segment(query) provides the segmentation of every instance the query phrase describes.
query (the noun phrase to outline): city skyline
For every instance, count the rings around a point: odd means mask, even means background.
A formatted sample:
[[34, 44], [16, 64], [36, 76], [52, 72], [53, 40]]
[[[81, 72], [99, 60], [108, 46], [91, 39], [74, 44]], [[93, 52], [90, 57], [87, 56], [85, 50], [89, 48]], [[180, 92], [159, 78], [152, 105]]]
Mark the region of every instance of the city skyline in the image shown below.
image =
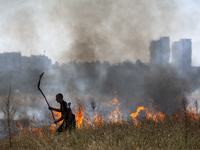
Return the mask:
[[200, 45], [200, 27], [198, 26], [200, 10], [200, 2], [192, 0], [190, 1], [183, 0], [169, 1], [159, 1], [149, 0], [139, 1], [135, 0], [131, 1], [127, 0], [121, 1], [109, 1], [105, 0], [101, 1], [95, 0], [96, 1], [89, 0], [85, 1], [79, 0], [75, 2], [68, 0], [58, 2], [54, 0], [46, 2], [42, 1], [9, 1], [1, 0], [0, 3], [1, 12], [0, 17], [0, 53], [4, 52], [21, 51], [22, 55], [26, 56], [43, 54], [43, 51], [46, 50], [46, 55], [51, 58], [53, 62], [66, 63], [74, 60], [79, 61], [96, 61], [94, 60], [108, 61], [111, 63], [116, 63], [126, 61], [136, 62], [138, 59], [146, 63], [149, 61], [149, 51], [148, 49], [150, 40], [155, 40], [161, 37], [169, 36], [172, 41], [177, 41], [182, 38], [186, 37], [192, 39], [192, 66], [200, 66], [200, 57], [199, 53]]
[[[149, 60], [150, 61], [145, 64], [148, 64], [164, 66], [168, 64], [172, 64], [174, 66], [179, 68], [192, 67], [192, 44], [191, 39], [183, 39], [183, 38], [178, 41], [172, 41], [172, 45], [170, 48], [170, 37], [160, 37], [160, 39], [155, 40], [151, 40], [149, 46], [149, 54], [150, 52]], [[23, 67], [27, 69], [31, 67], [32, 66], [28, 65], [31, 61], [31, 65], [35, 64], [33, 63], [38, 63], [34, 65], [36, 65], [40, 63], [45, 64], [49, 69], [51, 65], [56, 64], [58, 65], [60, 63], [56, 62], [52, 63], [52, 59], [45, 55], [45, 51], [44, 49], [44, 53], [40, 55], [36, 55], [24, 56], [19, 52], [8, 52], [0, 53], [0, 63], [1, 71], [5, 70], [5, 66], [9, 68], [6, 70], [10, 70], [12, 68], [10, 64], [14, 63], [13, 64], [16, 70], [16, 67], [20, 68], [19, 64], [24, 64]], [[132, 62], [132, 63], [136, 63], [137, 61], [136, 62]], [[100, 60], [95, 60], [98, 61]]]

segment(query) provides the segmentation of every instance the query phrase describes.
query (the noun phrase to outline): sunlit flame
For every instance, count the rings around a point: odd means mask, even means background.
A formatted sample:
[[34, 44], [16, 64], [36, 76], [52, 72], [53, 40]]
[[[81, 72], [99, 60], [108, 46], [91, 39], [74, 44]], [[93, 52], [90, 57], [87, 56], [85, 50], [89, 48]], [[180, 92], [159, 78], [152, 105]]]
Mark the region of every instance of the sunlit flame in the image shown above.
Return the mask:
[[138, 125], [137, 117], [140, 111], [145, 109], [144, 106], [140, 106], [142, 107], [138, 107], [136, 112], [131, 114], [130, 116], [131, 116], [134, 121], [135, 125]]
[[119, 111], [121, 103], [119, 103], [117, 99], [118, 95], [114, 98], [114, 99], [109, 102], [110, 103], [106, 105], [109, 107], [115, 108], [114, 109], [109, 116], [109, 118], [110, 118], [112, 123], [117, 123], [118, 122], [122, 123], [122, 114], [120, 110]]
[[[107, 123], [106, 122], [104, 116], [97, 113], [90, 118], [85, 111], [83, 105], [80, 100], [77, 99], [77, 104], [76, 111], [75, 116], [76, 114], [76, 124], [78, 129], [82, 129], [84, 127], [92, 127], [93, 129], [97, 129], [101, 126], [102, 126]], [[136, 111], [135, 113], [130, 114], [131, 117], [134, 122], [134, 125], [139, 127], [141, 123], [138, 118], [141, 111], [143, 111], [146, 115], [145, 114], [147, 120], [151, 119], [156, 122], [163, 122], [166, 115], [160, 111], [155, 111], [155, 107], [157, 110], [157, 106], [154, 106], [154, 108], [146, 108], [143, 106], [139, 106]], [[111, 114], [106, 115], [106, 119], [110, 119], [112, 123], [122, 123], [122, 114], [120, 110], [120, 107], [121, 103], [117, 100], [118, 94], [113, 100], [109, 101], [109, 102], [106, 106], [111, 108], [113, 110], [109, 113]], [[35, 117], [33, 117], [32, 121], [30, 126], [25, 129], [24, 129], [22, 125], [18, 120], [17, 124], [19, 127], [21, 132], [25, 133], [29, 132], [40, 135], [44, 134], [42, 128], [37, 127]], [[195, 114], [195, 110], [190, 103], [190, 108], [186, 113], [191, 120], [198, 119], [199, 119], [199, 116]], [[54, 131], [61, 125], [63, 121], [60, 121], [57, 125], [53, 124], [54, 125], [49, 125], [49, 129]], [[55, 112], [54, 110], [54, 116], [57, 120], [61, 117], [61, 113], [59, 112]], [[176, 114], [172, 117], [176, 118], [181, 117], [179, 116], [184, 114], [182, 114]], [[152, 98], [151, 101], [153, 102]]]
[[[93, 116], [93, 122], [92, 123], [93, 129], [97, 129], [98, 127], [103, 126], [105, 119], [104, 121], [104, 116], [99, 115], [101, 114], [97, 114]], [[92, 119], [91, 118], [91, 120], [92, 120]]]
[[83, 115], [84, 111], [85, 111], [81, 102], [77, 99], [76, 100], [78, 105], [77, 108], [75, 116], [76, 114], [76, 123], [79, 129], [83, 127], [82, 125], [83, 123]]
[[93, 119], [94, 117], [94, 122], [98, 125], [103, 125], [104, 121], [103, 115], [102, 117], [98, 114], [97, 114], [95, 115], [94, 115]]
[[26, 128], [28, 129], [23, 128], [23, 126], [18, 120], [17, 124], [19, 127], [21, 132], [25, 133], [29, 133], [28, 132], [32, 134], [42, 135], [42, 128], [36, 127], [36, 121], [34, 116], [33, 115], [33, 120], [31, 121], [31, 125]]
[[190, 104], [190, 108], [189, 112], [188, 112], [191, 117], [192, 120], [192, 118], [195, 119], [199, 119], [199, 117], [200, 116], [196, 115], [196, 113], [193, 107], [192, 106], [191, 102]]
[[[63, 120], [62, 120], [56, 124], [52, 124], [49, 128], [51, 130], [56, 131], [59, 125], [60, 126], [62, 124]], [[61, 112], [59, 112], [53, 111], [55, 120], [57, 120], [62, 116]], [[52, 115], [50, 113], [51, 118], [53, 119]], [[56, 108], [58, 108], [57, 106]]]
[[138, 125], [137, 117], [138, 117], [140, 111], [143, 110], [146, 114], [146, 119], [149, 120], [150, 118], [154, 120], [155, 122], [159, 122], [160, 120], [162, 123], [165, 116], [165, 114], [159, 111], [160, 112], [154, 112], [153, 108], [152, 110], [151, 108], [150, 110], [144, 107], [145, 106], [141, 106], [139, 107], [138, 107], [136, 112], [131, 114], [130, 116], [131, 116], [134, 121], [134, 124], [137, 125]]
[[19, 127], [21, 131], [23, 131], [23, 127], [21, 123], [18, 121], [17, 124]]

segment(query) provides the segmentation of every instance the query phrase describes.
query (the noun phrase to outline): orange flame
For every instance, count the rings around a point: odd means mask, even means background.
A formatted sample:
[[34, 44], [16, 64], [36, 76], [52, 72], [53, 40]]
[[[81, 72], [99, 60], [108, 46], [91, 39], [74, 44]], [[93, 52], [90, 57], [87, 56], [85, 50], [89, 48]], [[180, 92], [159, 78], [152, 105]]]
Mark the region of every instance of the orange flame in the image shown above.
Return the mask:
[[76, 99], [78, 106], [77, 110], [75, 116], [76, 114], [76, 119], [77, 125], [79, 129], [83, 127], [82, 125], [83, 123], [83, 115], [84, 111], [85, 111], [81, 102], [77, 99]]
[[115, 100], [111, 100], [108, 105], [107, 103], [108, 108], [109, 107], [115, 107], [115, 110], [112, 111], [109, 117], [111, 119], [112, 123], [117, 123], [118, 121], [118, 117], [120, 119], [119, 122], [122, 123], [122, 114], [120, 110], [119, 110], [121, 103], [119, 103], [117, 99], [118, 95], [113, 99]]
[[195, 119], [199, 119], [199, 118], [198, 114], [197, 116], [195, 111], [191, 104], [190, 102], [190, 107], [189, 114], [191, 117], [191, 118]]
[[19, 127], [21, 132], [22, 131], [24, 130], [22, 125], [18, 120], [17, 124]]
[[[60, 126], [62, 124], [63, 120], [62, 120], [56, 124], [51, 125], [49, 128], [51, 130], [56, 131], [59, 125]], [[59, 119], [62, 115], [61, 112], [59, 112], [53, 111], [55, 120]], [[51, 114], [50, 113], [51, 118], [53, 118]], [[57, 106], [56, 108], [58, 108]]]
[[[78, 100], [76, 98], [78, 106], [75, 115], [76, 113], [76, 120], [78, 129], [82, 129], [84, 127], [93, 127], [93, 129], [98, 129], [99, 127], [104, 125], [105, 121], [104, 116], [102, 116], [98, 113], [96, 114], [91, 118], [88, 117], [87, 114], [84, 114], [85, 110], [82, 103]], [[152, 109], [148, 109], [143, 106], [139, 106], [136, 111], [135, 113], [130, 114], [130, 115], [134, 121], [134, 125], [139, 125], [141, 124], [138, 119], [139, 114], [141, 110], [146, 113], [146, 118], [147, 120], [151, 119], [155, 121], [156, 122], [163, 122], [164, 118], [165, 118], [165, 114], [160, 111], [157, 112], [153, 109], [158, 106], [154, 106], [154, 108]], [[108, 106], [106, 107], [112, 107], [113, 111], [111, 113], [108, 117], [110, 118], [112, 123], [116, 123], [118, 122], [122, 123], [122, 114], [120, 110], [120, 106], [121, 104], [117, 99], [118, 95], [106, 105]], [[40, 135], [43, 135], [43, 131], [42, 128], [40, 128], [36, 127], [36, 121], [35, 117], [33, 117], [32, 124], [26, 129], [24, 129], [22, 125], [18, 120], [17, 124], [19, 127], [21, 132], [25, 133], [29, 132]], [[199, 119], [199, 116], [195, 114], [195, 111], [191, 104], [190, 105], [190, 110], [187, 111], [187, 113], [188, 117], [192, 120]], [[61, 121], [56, 125], [50, 125], [50, 129], [55, 131], [57, 127], [58, 126], [62, 124], [62, 121]], [[59, 112], [54, 112], [55, 118], [58, 119], [61, 117], [61, 113]], [[174, 115], [174, 118], [176, 118], [180, 117], [181, 114], [178, 114]], [[151, 101], [153, 102], [152, 98]]]
[[[42, 135], [42, 129], [38, 127], [33, 127], [36, 126], [36, 121], [34, 120], [32, 120], [31, 126], [27, 126], [29, 127], [26, 129], [24, 129], [22, 124], [18, 121], [17, 124], [19, 127], [21, 132], [25, 133], [30, 132], [32, 133], [30, 134], [37, 134]], [[34, 117], [32, 118], [34, 119]]]
[[138, 107], [136, 113], [133, 113], [130, 115], [134, 121], [135, 125], [138, 125], [137, 117], [140, 111], [145, 109], [144, 106], [140, 106], [142, 107]]
[[95, 129], [103, 125], [104, 123], [104, 116], [99, 116], [101, 115], [97, 114], [93, 116], [94, 120], [93, 127]]
[[146, 114], [146, 119], [150, 120], [148, 119], [152, 118], [154, 121], [158, 122], [160, 120], [162, 123], [165, 116], [165, 114], [161, 112], [160, 111], [155, 113], [153, 109], [150, 109], [150, 111], [146, 108], [144, 106], [140, 106], [139, 108], [138, 106], [136, 113], [133, 113], [130, 115], [134, 121], [134, 124], [137, 125], [138, 125], [137, 117], [140, 111], [143, 110]]

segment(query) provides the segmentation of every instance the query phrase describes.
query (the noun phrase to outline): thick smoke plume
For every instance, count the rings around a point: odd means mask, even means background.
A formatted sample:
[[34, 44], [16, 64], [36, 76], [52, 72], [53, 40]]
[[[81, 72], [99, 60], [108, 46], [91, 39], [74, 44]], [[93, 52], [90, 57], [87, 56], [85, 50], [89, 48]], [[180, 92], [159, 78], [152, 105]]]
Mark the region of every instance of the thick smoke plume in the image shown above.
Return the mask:
[[[136, 1], [109, 1], [105, 0], [101, 1], [84, 1], [80, 0], [78, 1], [63, 1], [60, 3], [52, 3], [50, 9], [50, 19], [54, 22], [58, 24], [64, 21], [63, 30], [67, 30], [71, 38], [71, 42], [68, 48], [63, 50], [60, 57], [62, 62], [67, 62], [72, 60], [85, 61], [105, 60], [114, 63], [121, 61], [135, 61], [139, 59], [147, 63], [149, 54], [148, 48], [150, 40], [173, 30], [168, 23], [172, 22], [176, 16], [176, 3], [172, 1], [171, 3], [162, 2]], [[67, 36], [64, 32], [61, 36]]]
[[[136, 111], [138, 106], [152, 107], [157, 106], [156, 110], [167, 114], [171, 114], [180, 112], [182, 108], [181, 104], [183, 99], [186, 99], [193, 92], [199, 88], [199, 70], [194, 71], [192, 68], [186, 72], [180, 72], [178, 68], [173, 67], [172, 65], [162, 66], [153, 66], [150, 64], [145, 64], [138, 60], [137, 63], [125, 62], [113, 65], [107, 62], [78, 62], [74, 61], [69, 63], [58, 66], [54, 65], [50, 69], [46, 71], [41, 82], [41, 88], [46, 95], [51, 105], [55, 106], [59, 106], [55, 100], [55, 95], [60, 92], [63, 93], [65, 100], [72, 103], [72, 107], [76, 105], [75, 99], [77, 98], [83, 102], [85, 106], [89, 106], [91, 99], [100, 105], [104, 105], [114, 98], [117, 93], [119, 102], [122, 104], [122, 112], [128, 115], [129, 114]], [[21, 117], [26, 116], [36, 111], [41, 113], [41, 117], [44, 113], [47, 117], [49, 113], [46, 103], [37, 88], [37, 83], [42, 70], [38, 69], [39, 70], [33, 70], [27, 73], [23, 73], [22, 79], [20, 76], [14, 80], [10, 77], [8, 80], [12, 81], [12, 91], [16, 100], [19, 110], [23, 116], [18, 115]], [[1, 94], [5, 95], [5, 84], [1, 86]], [[39, 69], [42, 66], [38, 66]]]
[[30, 55], [30, 51], [34, 54], [42, 53], [46, 49], [46, 54], [59, 63], [66, 63], [74, 60], [79, 61], [89, 61], [89, 62], [98, 60], [105, 61], [112, 63], [127, 61], [135, 62], [138, 59], [146, 63], [149, 61], [149, 50], [148, 52], [149, 42], [153, 39], [157, 39], [163, 36], [169, 36], [174, 41], [185, 37], [189, 38], [198, 36], [199, 28], [197, 25], [199, 18], [199, 2], [193, 1], [187, 2], [187, 3], [180, 0], [162, 1], [148, 0], [114, 0], [116, 1], [104, 0], [100, 1], [96, 0], [77, 0], [76, 2], [72, 0], [61, 0], [58, 2], [54, 0], [44, 1], [19, 1], [15, 2], [2, 0], [0, 6], [3, 13], [1, 14], [0, 19], [1, 19], [0, 30], [2, 43], [1, 48], [4, 51], [21, 51], [25, 55]]
[[[170, 36], [169, 33], [176, 39], [188, 37], [190, 32], [199, 28], [196, 26], [191, 26], [188, 22], [198, 20], [198, 15], [193, 15], [189, 17], [181, 17], [188, 13], [182, 11], [182, 3], [178, 1], [169, 1], [137, 0], [113, 1], [105, 0], [101, 1], [81, 0], [76, 1], [68, 0], [55, 1], [53, 0], [47, 2], [43, 1], [37, 3], [34, 1], [30, 1], [23, 4], [19, 2], [12, 3], [10, 0], [3, 5], [12, 9], [5, 13], [5, 17], [1, 16], [3, 22], [1, 32], [5, 35], [3, 43], [7, 43], [4, 47], [6, 51], [12, 51], [16, 49], [27, 55], [32, 50], [33, 54], [45, 49], [47, 54], [59, 62], [64, 64], [57, 66], [55, 65], [45, 73], [43, 81], [43, 89], [49, 97], [52, 104], [56, 105], [54, 101], [54, 95], [60, 92], [64, 94], [66, 99], [75, 103], [75, 97], [86, 101], [91, 98], [102, 103], [109, 101], [114, 97], [116, 91], [126, 113], [132, 113], [139, 105], [150, 105], [153, 99], [153, 105], [158, 105], [157, 109], [169, 114], [178, 112], [181, 108], [181, 100], [192, 92], [198, 89], [199, 78], [198, 77], [199, 72], [190, 72], [184, 73], [170, 65], [163, 67], [159, 66], [155, 67], [149, 64], [149, 42], [153, 39], [157, 39], [162, 36]], [[45, 70], [40, 68], [24, 72], [22, 77], [16, 77], [11, 73], [5, 73], [1, 74], [1, 95], [5, 95], [7, 85], [7, 81], [11, 81], [14, 94], [18, 91], [21, 95], [17, 97], [19, 104], [18, 106], [22, 112], [28, 112], [23, 107], [31, 107], [37, 110], [47, 109], [46, 105], [36, 87], [39, 75]], [[198, 12], [195, 6], [193, 12]], [[10, 44], [11, 40], [14, 44]], [[182, 33], [183, 29], [186, 32]], [[29, 96], [25, 97], [26, 93]]]

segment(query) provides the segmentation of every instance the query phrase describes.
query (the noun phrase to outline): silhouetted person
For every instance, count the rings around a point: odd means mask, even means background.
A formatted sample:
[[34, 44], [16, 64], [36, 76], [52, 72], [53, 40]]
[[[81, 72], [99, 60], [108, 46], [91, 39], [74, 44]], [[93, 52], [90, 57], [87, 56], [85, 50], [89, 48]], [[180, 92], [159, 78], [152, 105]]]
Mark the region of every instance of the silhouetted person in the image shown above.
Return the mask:
[[68, 131], [66, 130], [71, 131], [73, 129], [75, 129], [76, 122], [75, 120], [75, 116], [72, 112], [70, 106], [71, 103], [66, 104], [68, 103], [67, 102], [63, 100], [63, 95], [60, 93], [59, 92], [56, 96], [56, 100], [59, 104], [60, 102], [60, 109], [55, 108], [51, 107], [49, 107], [49, 110], [58, 111], [56, 112], [61, 112], [62, 115], [61, 116], [59, 119], [54, 121], [55, 124], [63, 120], [63, 122], [57, 130], [56, 132], [61, 133], [59, 132]]

